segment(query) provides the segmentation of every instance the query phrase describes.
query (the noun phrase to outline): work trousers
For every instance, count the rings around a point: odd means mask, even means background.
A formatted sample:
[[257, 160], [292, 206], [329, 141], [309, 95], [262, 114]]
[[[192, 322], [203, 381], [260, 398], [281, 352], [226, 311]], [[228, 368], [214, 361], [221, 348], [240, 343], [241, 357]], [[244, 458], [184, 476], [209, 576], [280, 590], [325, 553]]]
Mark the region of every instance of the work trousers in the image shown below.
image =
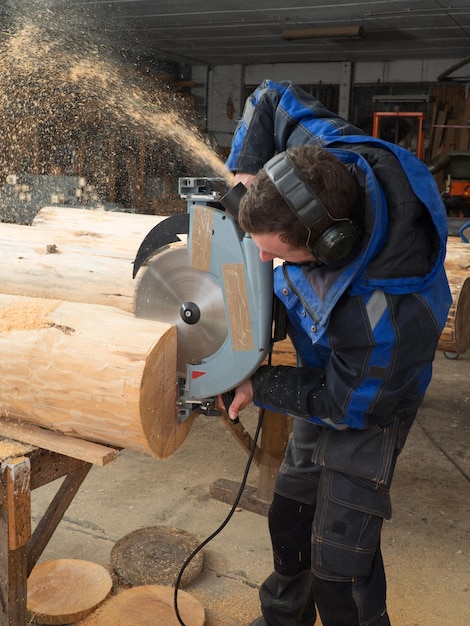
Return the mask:
[[363, 430], [336, 431], [301, 420], [294, 420], [293, 431], [275, 485], [275, 491], [269, 514], [269, 523], [274, 559], [274, 571], [264, 582], [260, 590], [261, 607], [267, 626], [314, 626], [318, 612], [324, 626], [390, 626], [386, 605], [386, 581], [380, 545], [380, 538], [383, 521], [391, 516], [390, 487], [397, 457], [403, 446], [416, 414], [412, 412], [395, 416], [386, 423]]

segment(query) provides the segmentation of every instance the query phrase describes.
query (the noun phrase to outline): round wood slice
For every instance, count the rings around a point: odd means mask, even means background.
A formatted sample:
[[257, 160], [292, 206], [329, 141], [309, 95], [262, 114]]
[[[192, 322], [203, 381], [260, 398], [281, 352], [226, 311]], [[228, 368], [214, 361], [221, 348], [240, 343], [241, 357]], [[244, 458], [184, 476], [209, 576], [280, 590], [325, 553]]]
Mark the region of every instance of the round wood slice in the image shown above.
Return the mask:
[[[174, 607], [174, 589], [168, 586], [148, 585], [124, 590], [108, 600], [92, 615], [91, 614], [80, 626], [178, 626], [179, 624]], [[179, 590], [178, 595], [178, 612], [186, 626], [203, 626], [205, 622], [205, 612], [199, 601], [185, 591]]]
[[[191, 534], [178, 528], [157, 526], [139, 529], [121, 538], [114, 546], [111, 552], [111, 564], [121, 584], [134, 586], [155, 584], [166, 585], [174, 585], [181, 568], [186, 559], [196, 548], [200, 542]], [[181, 581], [181, 586], [185, 586], [195, 579], [201, 572], [203, 567], [203, 552], [199, 551], [185, 569]]]
[[29, 577], [27, 587], [27, 607], [30, 620], [40, 624], [59, 625], [74, 623], [87, 616], [102, 604], [112, 589], [112, 580], [108, 570], [95, 563], [74, 559], [50, 560], [35, 566]]

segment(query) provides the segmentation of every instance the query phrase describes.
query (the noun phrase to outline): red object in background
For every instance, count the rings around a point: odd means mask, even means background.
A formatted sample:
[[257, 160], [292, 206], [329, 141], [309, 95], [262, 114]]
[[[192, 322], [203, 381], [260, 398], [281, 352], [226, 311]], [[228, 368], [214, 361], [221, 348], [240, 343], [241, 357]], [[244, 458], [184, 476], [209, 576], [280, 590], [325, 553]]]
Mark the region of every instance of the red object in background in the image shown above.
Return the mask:
[[459, 180], [451, 179], [448, 185], [448, 189], [446, 189], [446, 193], [450, 196], [459, 196], [470, 197], [470, 180]]

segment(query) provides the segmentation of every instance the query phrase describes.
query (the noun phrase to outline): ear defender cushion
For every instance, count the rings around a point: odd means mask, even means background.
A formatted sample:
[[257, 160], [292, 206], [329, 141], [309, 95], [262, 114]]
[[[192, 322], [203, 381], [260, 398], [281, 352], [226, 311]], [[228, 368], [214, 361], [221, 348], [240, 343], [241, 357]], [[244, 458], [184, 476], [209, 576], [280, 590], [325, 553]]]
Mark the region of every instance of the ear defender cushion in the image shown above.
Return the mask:
[[361, 246], [361, 239], [359, 230], [353, 222], [349, 220], [342, 220], [327, 229], [310, 248], [316, 259], [333, 269], [337, 269], [350, 263], [356, 257], [360, 250]]

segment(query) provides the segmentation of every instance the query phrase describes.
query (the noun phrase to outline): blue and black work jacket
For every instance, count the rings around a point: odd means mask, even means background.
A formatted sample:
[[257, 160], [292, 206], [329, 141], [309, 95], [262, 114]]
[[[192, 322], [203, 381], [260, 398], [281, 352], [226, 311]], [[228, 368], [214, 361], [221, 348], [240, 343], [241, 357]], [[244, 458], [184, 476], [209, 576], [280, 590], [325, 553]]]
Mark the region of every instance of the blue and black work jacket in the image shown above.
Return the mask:
[[447, 318], [451, 297], [444, 269], [445, 248], [447, 235], [447, 215], [436, 184], [426, 165], [409, 151], [368, 135], [328, 110], [317, 100], [289, 81], [278, 83], [266, 79], [248, 98], [234, 137], [227, 165], [230, 170], [255, 174], [276, 153], [297, 145], [312, 144], [328, 149], [353, 173], [362, 188], [364, 208], [363, 244], [360, 254], [348, 265], [336, 271], [316, 264], [304, 266], [285, 263], [274, 270], [274, 291], [287, 308], [290, 336], [298, 356], [298, 367], [262, 366], [252, 377], [255, 404], [282, 413], [302, 418], [337, 429], [361, 429], [384, 423], [393, 415], [414, 411], [420, 404], [430, 380], [437, 343]]

